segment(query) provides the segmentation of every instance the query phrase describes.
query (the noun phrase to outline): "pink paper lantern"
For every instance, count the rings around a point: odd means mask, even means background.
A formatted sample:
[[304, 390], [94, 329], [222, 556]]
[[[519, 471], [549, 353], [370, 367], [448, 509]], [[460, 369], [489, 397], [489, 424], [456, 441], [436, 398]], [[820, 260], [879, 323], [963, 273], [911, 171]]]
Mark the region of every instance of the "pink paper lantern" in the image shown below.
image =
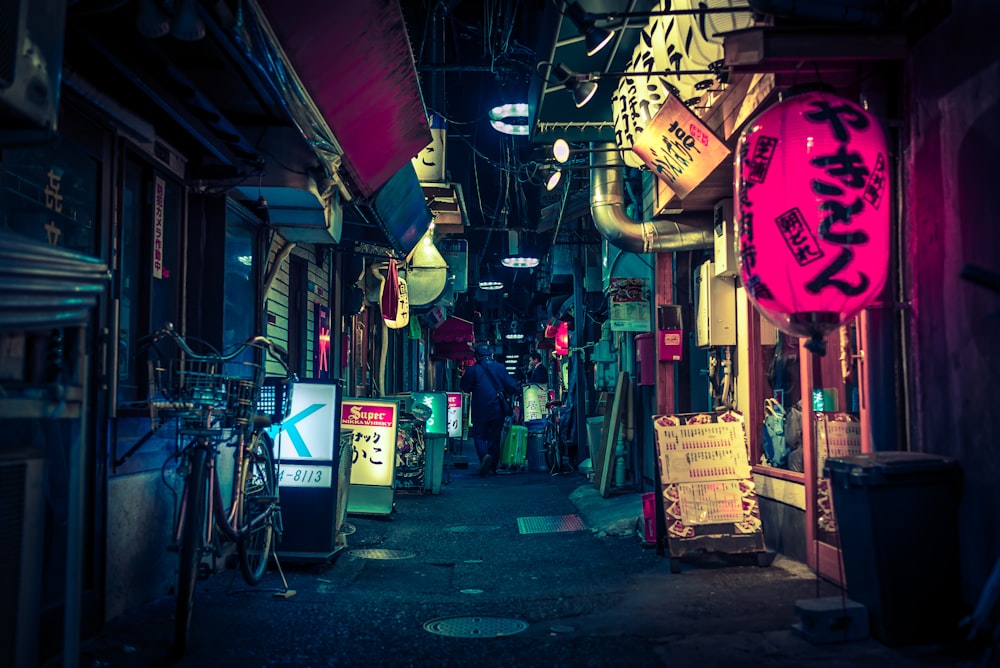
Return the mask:
[[809, 348], [823, 354], [823, 336], [846, 323], [878, 296], [887, 278], [890, 245], [889, 204], [889, 178], [885, 138], [879, 121], [857, 104], [827, 91], [812, 90], [787, 96], [751, 122], [741, 136], [737, 148], [735, 195], [741, 277], [750, 299], [763, 316], [786, 334], [810, 338]]

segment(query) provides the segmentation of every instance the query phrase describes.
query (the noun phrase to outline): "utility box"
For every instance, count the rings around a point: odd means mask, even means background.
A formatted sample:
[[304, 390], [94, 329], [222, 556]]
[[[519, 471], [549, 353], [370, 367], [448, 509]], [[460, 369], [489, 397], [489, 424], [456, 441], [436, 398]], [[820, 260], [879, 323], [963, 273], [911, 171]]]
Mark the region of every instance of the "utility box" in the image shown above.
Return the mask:
[[733, 214], [733, 198], [727, 198], [716, 203], [714, 207], [714, 276], [721, 276], [736, 277], [739, 272], [737, 260], [735, 226]]
[[637, 371], [638, 385], [655, 385], [656, 379], [656, 360], [653, 334], [648, 332], [639, 334], [635, 336], [635, 360]]
[[696, 321], [696, 346], [701, 347], [727, 346], [736, 345], [736, 293], [734, 283], [728, 278], [715, 275], [714, 262], [708, 261], [700, 264], [695, 278], [696, 288], [695, 299]]
[[825, 473], [829, 476], [840, 540], [848, 598], [868, 607], [872, 636], [888, 645], [924, 644], [944, 639], [956, 629], [962, 611], [958, 546], [958, 514], [960, 471], [956, 461], [945, 457], [911, 452], [876, 452], [826, 460]]

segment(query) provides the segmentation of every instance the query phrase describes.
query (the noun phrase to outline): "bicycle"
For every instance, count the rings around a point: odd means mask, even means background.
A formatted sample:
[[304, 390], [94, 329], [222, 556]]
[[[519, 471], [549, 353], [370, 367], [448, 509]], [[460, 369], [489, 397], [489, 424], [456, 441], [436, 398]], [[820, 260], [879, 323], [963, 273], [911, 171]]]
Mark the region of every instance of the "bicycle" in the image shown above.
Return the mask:
[[561, 430], [561, 417], [563, 401], [553, 400], [546, 403], [547, 414], [543, 437], [543, 446], [545, 459], [550, 475], [554, 476], [572, 472], [572, 467], [568, 462], [568, 449]]
[[[273, 556], [287, 594], [289, 590], [274, 550], [283, 530], [272, 441], [266, 430], [272, 423], [280, 424], [290, 404], [290, 391], [285, 391], [283, 399], [270, 417], [257, 415], [256, 408], [264, 372], [265, 352], [287, 371], [286, 352], [264, 336], [253, 337], [223, 354], [200, 342], [207, 352], [197, 352], [169, 323], [143, 340], [142, 350], [158, 353], [148, 359], [150, 393], [148, 403], [153, 431], [172, 419], [176, 424], [176, 450], [164, 463], [160, 478], [177, 495], [166, 474], [169, 463], [177, 461], [176, 470], [183, 483], [175, 508], [173, 543], [178, 554], [174, 646], [177, 656], [186, 652], [190, 636], [195, 587], [204, 556], [222, 554], [220, 540], [235, 543], [241, 574], [248, 585], [256, 586], [263, 578], [269, 559]], [[223, 446], [234, 447], [232, 501], [227, 511], [223, 503], [217, 460]], [[156, 344], [165, 340], [173, 343], [180, 355], [162, 355]], [[242, 358], [247, 350], [257, 350], [251, 362]]]

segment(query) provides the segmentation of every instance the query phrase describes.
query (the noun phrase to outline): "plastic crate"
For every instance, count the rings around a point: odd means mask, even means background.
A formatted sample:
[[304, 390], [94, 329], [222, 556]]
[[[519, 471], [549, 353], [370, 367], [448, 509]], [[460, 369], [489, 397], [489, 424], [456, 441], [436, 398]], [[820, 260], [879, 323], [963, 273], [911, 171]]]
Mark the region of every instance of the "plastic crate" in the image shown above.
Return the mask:
[[656, 509], [655, 505], [657, 496], [655, 492], [641, 494], [644, 523], [644, 540], [648, 543], [657, 543], [656, 517]]

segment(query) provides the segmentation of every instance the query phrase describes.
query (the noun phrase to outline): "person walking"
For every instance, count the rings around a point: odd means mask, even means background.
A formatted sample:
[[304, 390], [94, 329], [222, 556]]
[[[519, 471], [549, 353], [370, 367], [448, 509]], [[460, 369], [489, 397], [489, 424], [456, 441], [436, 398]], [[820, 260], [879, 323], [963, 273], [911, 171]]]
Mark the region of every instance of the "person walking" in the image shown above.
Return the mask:
[[483, 343], [475, 345], [476, 363], [467, 369], [460, 380], [459, 385], [461, 391], [472, 394], [471, 407], [471, 432], [480, 461], [480, 475], [494, 474], [500, 458], [501, 440], [506, 413], [501, 395], [510, 395], [518, 391], [518, 384], [507, 372], [504, 366], [493, 359], [491, 347], [487, 344]]
[[530, 354], [529, 363], [528, 383], [540, 385], [544, 387], [548, 385], [548, 371], [546, 367], [542, 362], [542, 356], [537, 352]]

